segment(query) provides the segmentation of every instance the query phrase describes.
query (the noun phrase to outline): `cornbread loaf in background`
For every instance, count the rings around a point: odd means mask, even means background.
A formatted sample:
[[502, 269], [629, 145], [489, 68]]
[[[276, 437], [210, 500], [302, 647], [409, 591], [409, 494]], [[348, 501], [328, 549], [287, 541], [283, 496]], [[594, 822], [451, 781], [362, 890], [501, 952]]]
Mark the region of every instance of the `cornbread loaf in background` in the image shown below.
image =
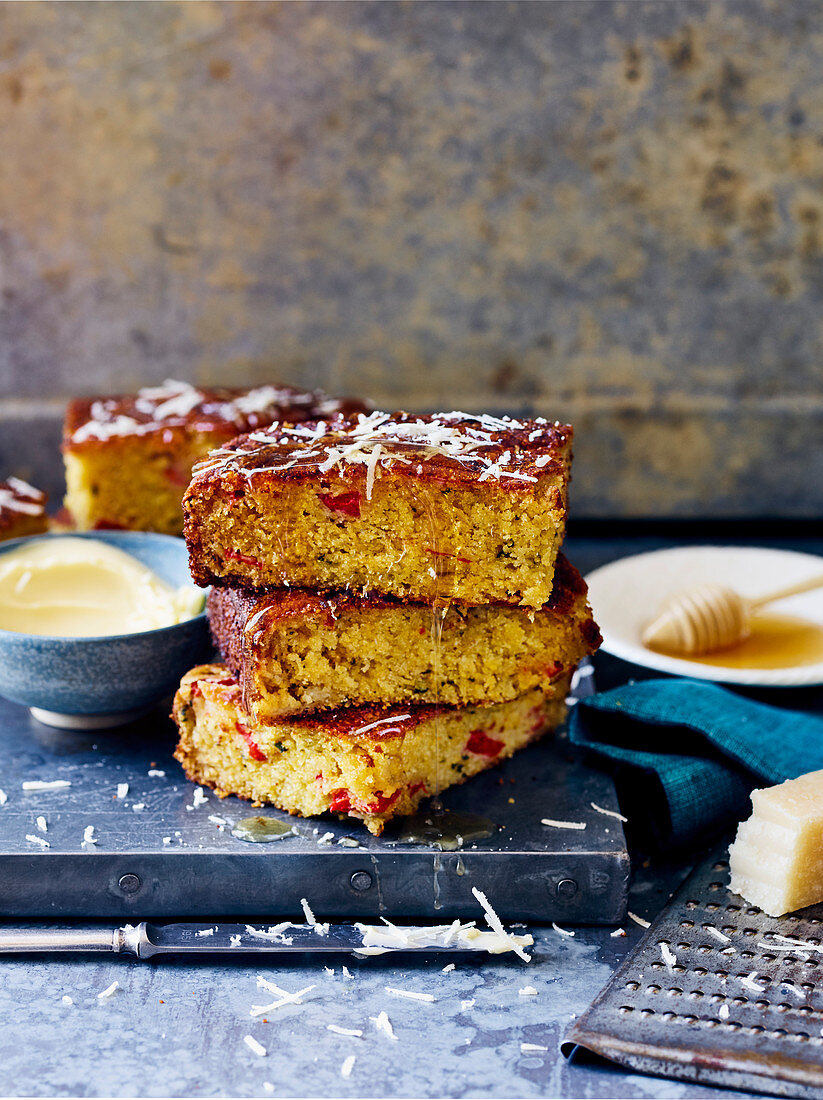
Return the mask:
[[823, 154], [818, 76], [823, 37], [816, 6], [800, 0], [704, 0], [635, 4], [602, 2], [237, 4], [171, 0], [162, 4], [2, 4], [4, 54], [0, 93], [4, 152], [0, 180], [2, 295], [0, 358], [0, 468], [62, 497], [56, 454], [67, 398], [130, 391], [172, 377], [203, 385], [254, 385], [277, 379], [308, 389], [367, 394], [379, 408], [452, 409], [558, 417], [575, 425], [578, 440], [572, 506], [574, 517], [818, 517], [823, 511], [820, 362], [823, 327]]

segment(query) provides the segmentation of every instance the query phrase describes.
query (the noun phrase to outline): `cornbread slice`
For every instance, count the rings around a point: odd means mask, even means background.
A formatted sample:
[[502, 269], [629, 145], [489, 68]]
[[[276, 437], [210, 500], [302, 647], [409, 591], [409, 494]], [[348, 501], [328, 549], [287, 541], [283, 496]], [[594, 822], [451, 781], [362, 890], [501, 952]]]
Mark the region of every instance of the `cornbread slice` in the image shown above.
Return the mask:
[[169, 380], [160, 386], [144, 388], [132, 395], [75, 400], [69, 405], [64, 428], [63, 450], [67, 485], [65, 504], [78, 529], [117, 528], [149, 530], [178, 535], [182, 533], [181, 500], [195, 463], [237, 435], [279, 420], [298, 422], [366, 410], [364, 403], [352, 400], [336, 401], [319, 391], [307, 392], [283, 386], [265, 385], [249, 389], [227, 388], [200, 389], [184, 382]]
[[[482, 706], [507, 701], [536, 688], [549, 692], [551, 683], [597, 649], [601, 639], [586, 599], [587, 585], [561, 553], [557, 559], [550, 601], [537, 611], [506, 605], [471, 607], [453, 604], [433, 615], [431, 607], [384, 597], [362, 597], [349, 594], [322, 595], [311, 590], [277, 589], [258, 595], [231, 589], [212, 589], [207, 600], [213, 639], [242, 688], [243, 705], [257, 723], [269, 724], [286, 715], [370, 704], [421, 703]], [[431, 632], [439, 627], [440, 639], [437, 649]]]
[[48, 530], [48, 522], [45, 512], [46, 495], [26, 482], [18, 478], [12, 477], [0, 483], [0, 541], [43, 533]]
[[514, 700], [486, 708], [364, 707], [282, 719], [273, 725], [257, 726], [243, 708], [240, 685], [224, 665], [203, 665], [185, 674], [174, 700], [173, 716], [181, 734], [175, 754], [190, 780], [214, 788], [220, 797], [235, 794], [259, 804], [270, 803], [299, 817], [334, 812], [361, 820], [377, 836], [392, 817], [412, 813], [423, 798], [460, 782], [503, 759], [560, 724], [565, 714], [565, 689], [552, 697], [535, 689]]
[[778, 916], [823, 901], [823, 770], [818, 770], [769, 788], [752, 790], [753, 815], [739, 825], [736, 838], [729, 851], [731, 877], [730, 889], [772, 916]]
[[424, 416], [378, 413], [326, 423], [280, 424], [240, 437], [199, 464], [184, 498], [185, 526], [192, 574], [198, 584], [254, 588], [290, 586], [326, 590], [346, 588], [422, 602], [449, 598], [473, 605], [502, 602], [540, 608], [550, 598], [555, 558], [564, 533], [572, 428], [543, 420], [519, 420], [453, 413]]

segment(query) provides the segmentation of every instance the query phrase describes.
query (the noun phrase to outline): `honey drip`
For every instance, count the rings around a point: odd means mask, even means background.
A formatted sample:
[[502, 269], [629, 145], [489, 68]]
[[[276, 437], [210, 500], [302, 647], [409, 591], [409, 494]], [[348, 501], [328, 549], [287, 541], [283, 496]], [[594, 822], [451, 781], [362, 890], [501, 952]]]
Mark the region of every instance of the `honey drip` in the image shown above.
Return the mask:
[[261, 815], [255, 815], [239, 820], [231, 832], [235, 838], [252, 843], [268, 843], [280, 840], [290, 835], [295, 835], [292, 826], [278, 819]]
[[658, 650], [663, 653], [696, 663], [714, 667], [742, 669], [779, 669], [816, 664], [823, 661], [823, 629], [820, 625], [796, 616], [764, 612], [752, 617], [750, 635], [732, 647], [699, 656], [684, 657], [680, 654], [668, 654], [666, 650]]
[[[448, 540], [443, 539], [443, 510], [435, 505], [439, 502], [438, 491], [411, 481], [409, 487], [413, 504], [421, 510], [424, 518], [429, 547], [432, 553], [432, 569], [434, 573], [434, 590], [431, 601], [430, 637], [432, 649], [432, 666], [436, 771], [433, 795], [430, 806], [436, 818], [442, 815], [440, 764], [442, 727], [440, 688], [442, 660], [442, 638], [443, 628], [450, 609], [456, 585], [456, 576], [454, 571], [449, 572], [450, 553], [460, 554], [463, 547], [456, 547], [454, 539]], [[446, 541], [451, 548], [448, 553], [444, 548]]]
[[[399, 838], [399, 843], [417, 843], [434, 847], [441, 851], [456, 851], [462, 849], [468, 842], [492, 837], [498, 827], [490, 820], [479, 815], [453, 812], [435, 808], [430, 804], [430, 808], [403, 819], [402, 831]], [[466, 873], [461, 859], [457, 867], [457, 874]]]

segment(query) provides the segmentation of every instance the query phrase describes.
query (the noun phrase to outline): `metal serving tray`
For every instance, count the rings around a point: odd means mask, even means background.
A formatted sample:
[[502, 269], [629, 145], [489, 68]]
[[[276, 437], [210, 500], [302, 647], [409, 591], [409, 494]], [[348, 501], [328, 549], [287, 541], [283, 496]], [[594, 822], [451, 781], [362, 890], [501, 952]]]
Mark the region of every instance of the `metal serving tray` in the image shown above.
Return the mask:
[[[332, 817], [298, 820], [267, 807], [257, 812], [237, 798], [220, 799], [205, 789], [201, 800], [172, 757], [176, 731], [162, 710], [129, 727], [94, 733], [65, 732], [42, 726], [23, 708], [0, 699], [0, 785], [8, 799], [0, 809], [0, 916], [9, 918], [108, 917], [127, 918], [301, 915], [300, 898], [307, 897], [319, 917], [476, 918], [479, 908], [470, 888], [482, 889], [503, 919], [615, 923], [625, 914], [629, 861], [620, 821], [592, 810], [591, 802], [614, 812], [618, 807], [612, 780], [572, 759], [564, 737], [528, 748], [501, 766], [445, 793], [446, 809], [483, 815], [501, 827], [491, 838], [468, 843], [462, 851], [441, 852], [420, 844], [399, 844], [397, 830], [375, 839], [361, 826]], [[272, 844], [252, 844], [233, 837], [230, 825], [254, 813], [280, 818], [296, 828], [293, 834]], [[542, 817], [588, 822], [585, 830], [561, 830], [540, 825]], [[52, 790], [24, 791], [23, 782], [66, 780], [72, 785]], [[81, 844], [88, 825], [93, 825], [96, 844]], [[126, 798], [117, 798], [118, 783], [130, 785]], [[46, 833], [37, 827], [38, 815], [46, 819]]]

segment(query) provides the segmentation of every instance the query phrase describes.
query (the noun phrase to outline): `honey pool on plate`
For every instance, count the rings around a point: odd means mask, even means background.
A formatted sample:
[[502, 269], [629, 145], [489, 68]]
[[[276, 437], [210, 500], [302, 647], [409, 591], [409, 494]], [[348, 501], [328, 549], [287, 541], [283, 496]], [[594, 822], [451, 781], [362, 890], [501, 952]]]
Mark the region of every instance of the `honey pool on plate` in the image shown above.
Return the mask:
[[823, 626], [797, 616], [774, 613], [762, 613], [752, 617], [750, 635], [734, 646], [699, 656], [685, 656], [660, 648], [658, 652], [692, 662], [715, 667], [765, 669], [777, 669], [816, 664], [823, 661]]

